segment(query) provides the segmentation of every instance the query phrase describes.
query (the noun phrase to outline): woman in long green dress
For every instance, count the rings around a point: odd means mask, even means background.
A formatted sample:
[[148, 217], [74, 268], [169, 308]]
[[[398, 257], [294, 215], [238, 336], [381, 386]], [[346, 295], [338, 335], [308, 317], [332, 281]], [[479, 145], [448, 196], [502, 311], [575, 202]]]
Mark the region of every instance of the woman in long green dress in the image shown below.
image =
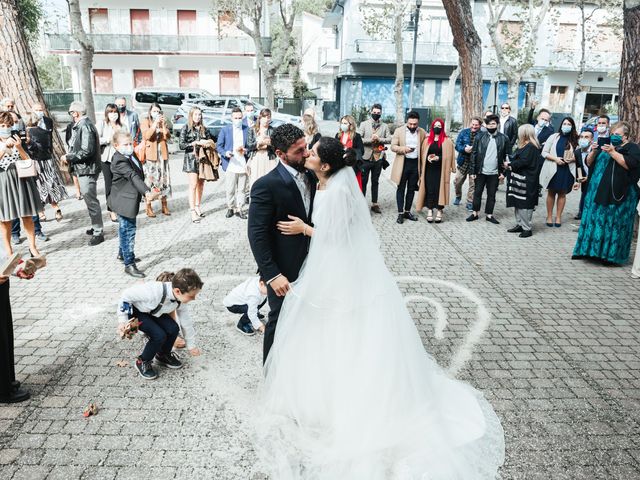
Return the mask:
[[606, 144], [598, 148], [596, 142], [592, 152], [587, 159], [592, 170], [579, 232], [572, 259], [589, 258], [596, 259], [608, 264], [623, 264], [628, 261], [639, 194], [637, 183], [640, 176], [640, 146], [629, 141], [631, 133], [629, 124], [625, 122], [618, 122], [611, 129], [611, 145]]

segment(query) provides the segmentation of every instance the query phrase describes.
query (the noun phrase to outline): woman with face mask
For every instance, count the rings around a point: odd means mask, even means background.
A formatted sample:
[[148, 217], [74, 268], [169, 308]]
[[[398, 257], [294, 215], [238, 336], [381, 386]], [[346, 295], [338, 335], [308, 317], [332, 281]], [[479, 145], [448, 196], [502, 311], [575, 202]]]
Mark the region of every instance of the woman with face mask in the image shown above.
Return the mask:
[[[117, 105], [110, 103], [106, 105], [103, 120], [99, 122], [97, 127], [100, 141], [102, 169], [105, 185], [105, 195], [108, 206], [108, 201], [111, 190], [112, 181], [111, 162], [112, 158], [116, 151], [113, 142], [113, 137], [115, 133], [122, 131], [126, 131], [126, 128], [122, 125], [119, 111]], [[112, 222], [117, 222], [117, 215], [108, 207], [110, 218]]]
[[[49, 203], [55, 212], [56, 221], [62, 220], [63, 216], [58, 204], [62, 200], [68, 197], [66, 189], [53, 160], [53, 122], [50, 118], [45, 116], [43, 105], [37, 103], [32, 106], [32, 113], [26, 119], [26, 149], [30, 157], [37, 161], [38, 173], [36, 181], [43, 206]], [[45, 221], [46, 217], [43, 210], [40, 214], [40, 220]]]
[[[578, 145], [578, 135], [574, 120], [566, 116], [562, 121], [559, 131], [548, 138], [542, 152], [542, 156], [545, 160], [540, 175], [540, 185], [548, 190], [546, 203], [547, 211], [546, 226], [551, 227], [561, 227], [562, 221], [562, 215], [566, 202], [566, 195], [572, 191], [576, 176], [576, 164], [574, 152]], [[554, 205], [556, 209], [555, 221], [553, 215]]]
[[345, 149], [353, 148], [356, 153], [356, 162], [353, 167], [356, 174], [356, 178], [362, 192], [362, 175], [361, 168], [364, 151], [364, 146], [361, 135], [357, 131], [356, 123], [354, 117], [350, 115], [345, 115], [340, 120], [339, 127], [339, 131], [336, 135], [335, 138], [339, 140]]
[[20, 178], [17, 169], [16, 162], [28, 158], [28, 154], [24, 150], [19, 136], [11, 134], [14, 124], [13, 116], [8, 112], [0, 112], [0, 229], [2, 233], [2, 245], [7, 256], [13, 255], [11, 239], [11, 225], [13, 220], [20, 218], [23, 223], [28, 239], [31, 256], [39, 257], [41, 253], [37, 250], [34, 224], [32, 217], [42, 210], [42, 204], [38, 190], [35, 176]]
[[632, 242], [636, 211], [639, 196], [638, 181], [640, 177], [640, 146], [629, 141], [632, 134], [630, 125], [623, 121], [613, 125], [610, 130], [611, 144], [598, 145], [597, 141], [593, 143], [592, 150], [586, 160], [590, 170], [589, 187], [587, 191], [580, 227], [572, 259], [591, 258], [607, 264], [621, 265], [628, 261]]
[[260, 111], [254, 126], [249, 129], [247, 137], [247, 149], [249, 153], [249, 157], [248, 166], [250, 187], [257, 180], [271, 171], [277, 164], [277, 158], [271, 144], [270, 138], [273, 131], [271, 124], [271, 110], [266, 108]]
[[421, 155], [419, 166], [419, 188], [416, 208], [419, 212], [426, 204], [427, 210], [427, 221], [431, 224], [434, 220], [433, 212], [436, 208], [435, 223], [442, 223], [444, 207], [449, 204], [450, 182], [450, 174], [456, 172], [454, 157], [454, 147], [452, 142], [445, 133], [444, 122], [441, 118], [436, 118], [432, 123], [429, 133], [420, 149]]
[[[152, 103], [146, 117], [142, 119], [140, 129], [141, 127], [142, 137], [145, 144], [145, 159], [144, 166], [145, 182], [149, 188], [161, 190], [161, 198], [162, 214], [166, 216], [171, 215], [168, 208], [167, 197], [171, 190], [169, 164], [169, 152], [167, 143], [171, 136], [171, 131], [167, 120], [162, 111], [161, 106], [157, 103]], [[157, 217], [152, 208], [152, 202], [146, 201], [146, 216], [153, 218]]]

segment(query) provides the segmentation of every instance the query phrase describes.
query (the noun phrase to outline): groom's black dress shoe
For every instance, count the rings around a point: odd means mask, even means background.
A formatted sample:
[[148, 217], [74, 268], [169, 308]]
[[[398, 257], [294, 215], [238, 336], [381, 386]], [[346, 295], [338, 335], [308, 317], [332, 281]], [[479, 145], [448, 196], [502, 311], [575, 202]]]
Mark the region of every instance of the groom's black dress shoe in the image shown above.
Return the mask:
[[399, 224], [403, 224], [404, 222], [404, 217], [402, 213], [399, 213], [396, 222]]

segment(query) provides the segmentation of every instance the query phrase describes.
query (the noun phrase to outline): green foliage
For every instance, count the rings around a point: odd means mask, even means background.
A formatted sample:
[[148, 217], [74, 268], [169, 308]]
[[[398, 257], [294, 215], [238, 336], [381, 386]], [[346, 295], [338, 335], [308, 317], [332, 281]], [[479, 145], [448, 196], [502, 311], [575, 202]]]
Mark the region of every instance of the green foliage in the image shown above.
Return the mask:
[[[62, 90], [71, 87], [71, 72], [69, 67], [62, 66], [62, 58], [58, 55], [47, 55], [47, 56], [36, 58], [36, 65], [37, 71], [43, 90]], [[64, 78], [60, 78], [62, 74]]]
[[520, 125], [528, 123], [529, 108], [525, 107], [518, 111], [517, 117], [518, 125]]
[[37, 38], [39, 30], [40, 22], [43, 17], [43, 9], [40, 0], [17, 0], [18, 14], [26, 36], [28, 40], [32, 41]]
[[399, 16], [403, 16], [407, 13], [410, 4], [404, 0], [363, 0], [360, 4], [359, 8], [362, 18], [361, 23], [364, 30], [370, 37], [378, 37], [390, 40], [394, 40], [395, 27], [395, 23], [391, 20]]
[[300, 12], [307, 12], [318, 16], [322, 16], [325, 13], [330, 10], [333, 4], [333, 0], [297, 0], [297, 7]]
[[351, 115], [355, 120], [358, 125], [363, 121], [367, 119], [369, 114], [369, 109], [367, 106], [353, 105], [351, 111]]

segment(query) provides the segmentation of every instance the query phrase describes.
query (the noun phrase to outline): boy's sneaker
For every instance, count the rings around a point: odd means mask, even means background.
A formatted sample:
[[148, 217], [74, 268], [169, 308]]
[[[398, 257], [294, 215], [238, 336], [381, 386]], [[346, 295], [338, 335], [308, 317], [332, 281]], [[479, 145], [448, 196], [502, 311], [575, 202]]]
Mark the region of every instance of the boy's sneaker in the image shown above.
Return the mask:
[[255, 335], [255, 331], [252, 326], [251, 323], [247, 322], [248, 323], [238, 323], [236, 327], [237, 331], [238, 331], [244, 335], [248, 336], [252, 336]]
[[155, 355], [155, 361], [168, 368], [175, 369], [179, 369], [183, 367], [183, 364], [173, 352], [169, 353], [163, 353], [161, 352]]
[[460, 205], [461, 201], [461, 197], [455, 197], [453, 204], [454, 205]]
[[155, 380], [158, 376], [155, 370], [153, 369], [151, 361], [144, 361], [138, 357], [135, 362], [135, 366], [138, 372], [144, 379], [149, 380]]

